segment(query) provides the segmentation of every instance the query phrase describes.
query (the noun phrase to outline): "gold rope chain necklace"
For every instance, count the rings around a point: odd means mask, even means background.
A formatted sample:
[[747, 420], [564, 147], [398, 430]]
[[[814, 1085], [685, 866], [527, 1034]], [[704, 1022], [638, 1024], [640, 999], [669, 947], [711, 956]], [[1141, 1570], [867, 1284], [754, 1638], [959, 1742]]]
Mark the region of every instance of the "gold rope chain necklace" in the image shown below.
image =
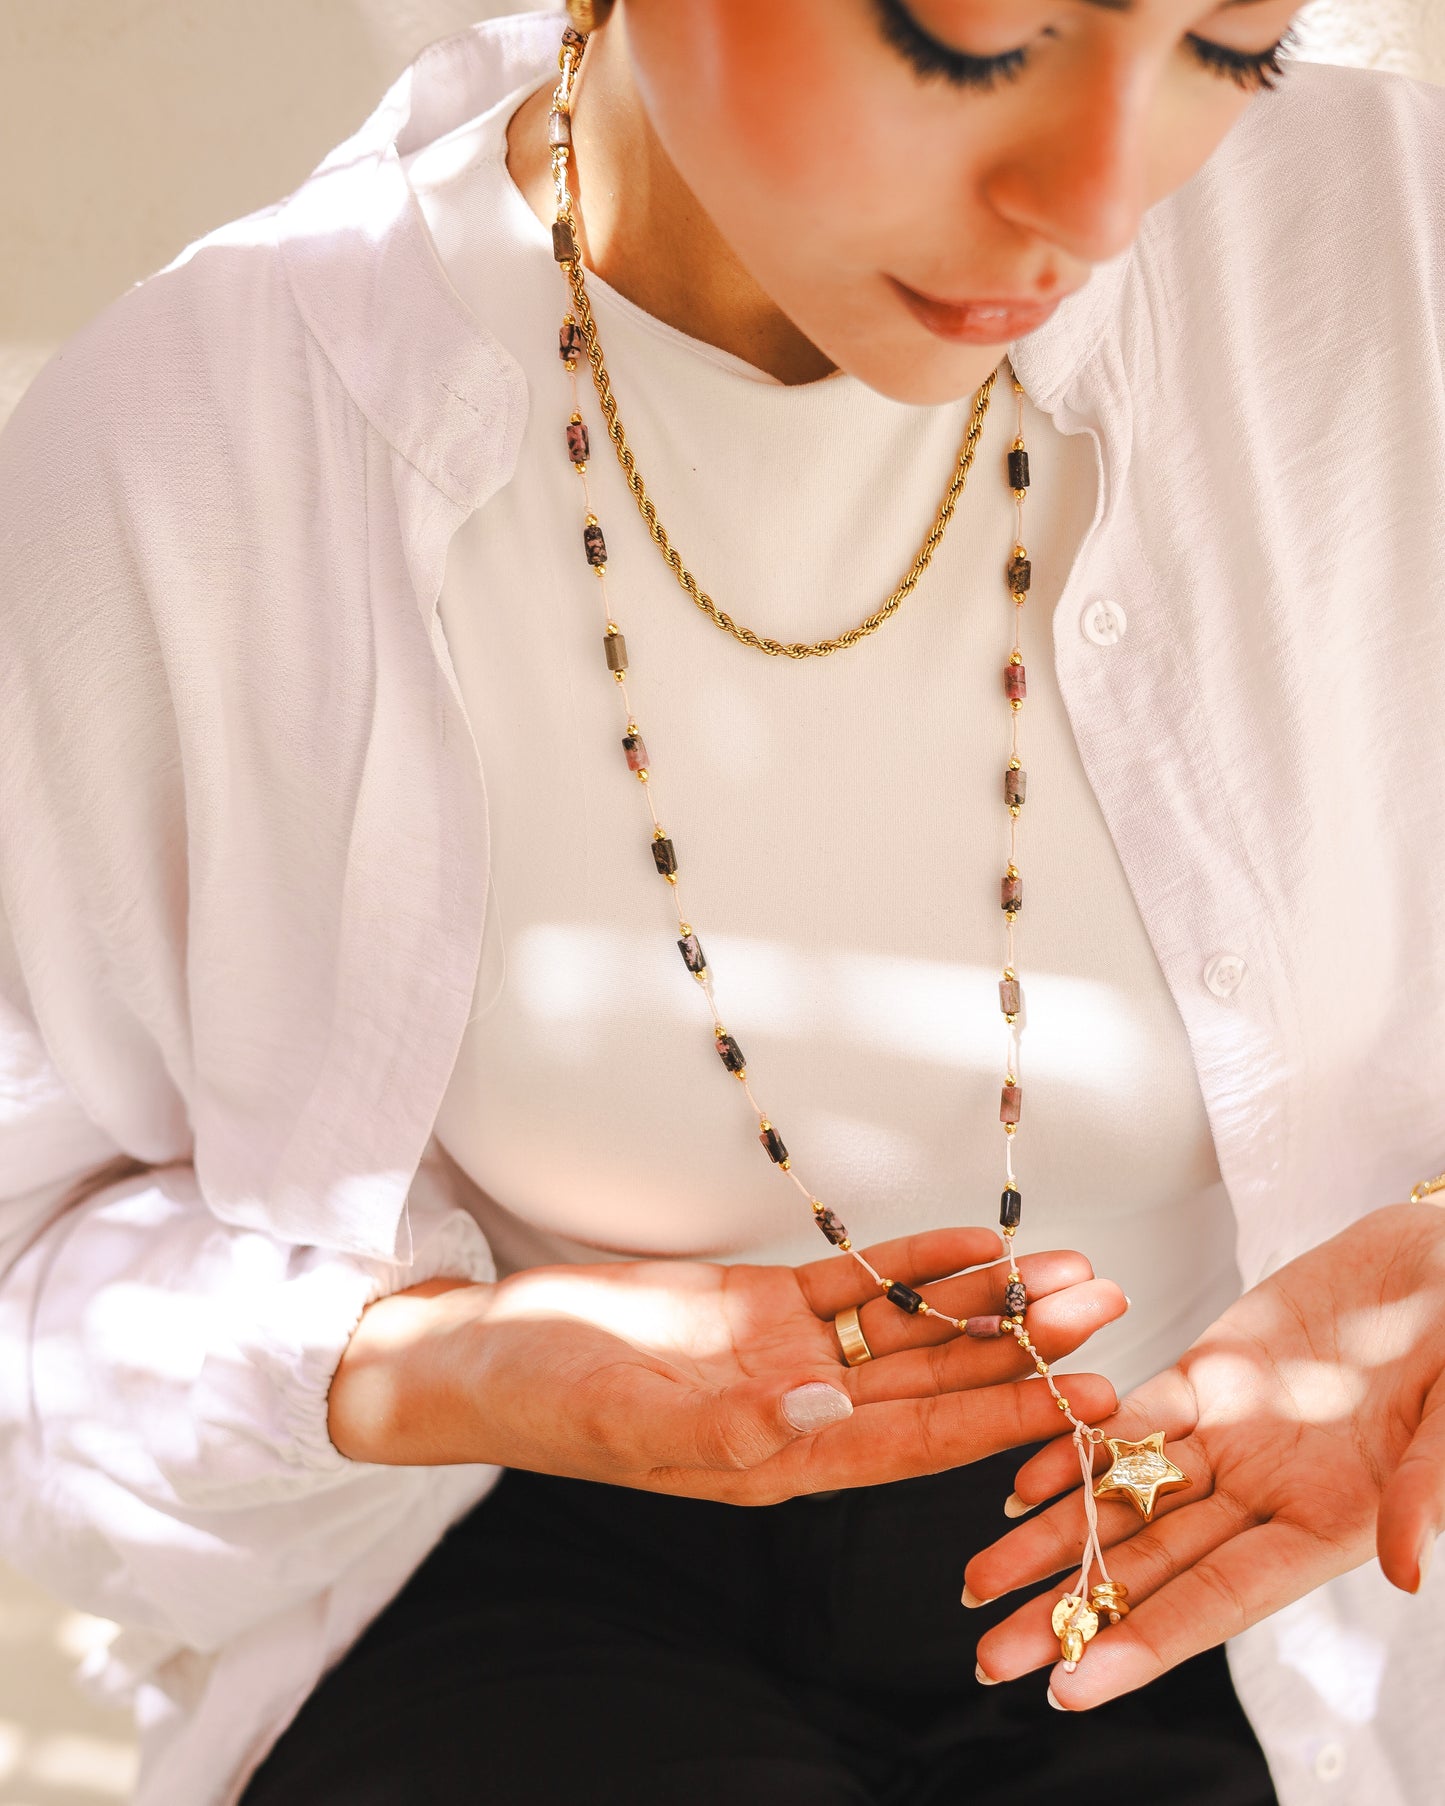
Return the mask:
[[[598, 400], [627, 483], [649, 532], [683, 590], [712, 622], [744, 645], [773, 656], [784, 656], [797, 660], [825, 656], [860, 643], [893, 616], [929, 566], [963, 492], [982, 432], [997, 374], [996, 368], [977, 392], [969, 424], [952, 475], [933, 524], [906, 575], [876, 612], [837, 636], [816, 641], [782, 642], [738, 623], [703, 590], [673, 544], [650, 496], [619, 416], [587, 292], [582, 258], [573, 239], [566, 269], [571, 289], [576, 323], [591, 370]], [[559, 221], [571, 235], [575, 230], [570, 220]]]

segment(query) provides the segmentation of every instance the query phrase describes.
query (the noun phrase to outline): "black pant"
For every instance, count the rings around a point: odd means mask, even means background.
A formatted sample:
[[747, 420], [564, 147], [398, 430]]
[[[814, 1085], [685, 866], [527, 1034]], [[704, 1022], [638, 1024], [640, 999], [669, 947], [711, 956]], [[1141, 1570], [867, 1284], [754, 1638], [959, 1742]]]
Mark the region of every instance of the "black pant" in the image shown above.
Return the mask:
[[1154, 1775], [1173, 1806], [1274, 1806], [1277, 1795], [1219, 1649], [1190, 1660], [1133, 1694], [1082, 1714], [1058, 1713], [1045, 1702], [1046, 1671], [986, 1689], [974, 1677], [977, 1638], [1027, 1594], [971, 1611], [958, 1603], [965, 1560], [1009, 1526], [1000, 1509], [1024, 1450], [934, 1477], [749, 1509], [511, 1471], [440, 1543], [396, 1598], [313, 1693], [252, 1782], [241, 1806], [944, 1806], [976, 1797], [1022, 1806], [1104, 1802], [1132, 1775]]

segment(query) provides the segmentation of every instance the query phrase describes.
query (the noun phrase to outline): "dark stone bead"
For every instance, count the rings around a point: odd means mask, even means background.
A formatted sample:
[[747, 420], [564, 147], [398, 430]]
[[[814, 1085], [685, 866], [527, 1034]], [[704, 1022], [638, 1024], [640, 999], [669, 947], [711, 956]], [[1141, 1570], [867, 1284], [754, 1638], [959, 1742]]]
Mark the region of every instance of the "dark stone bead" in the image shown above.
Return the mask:
[[569, 364], [578, 358], [585, 356], [585, 341], [581, 330], [575, 321], [569, 318], [562, 325], [559, 335], [559, 352], [563, 361]]
[[1008, 471], [1010, 487], [1016, 490], [1027, 489], [1030, 485], [1029, 456], [1026, 450], [1011, 450], [1008, 455]]
[[996, 1338], [1002, 1334], [1002, 1320], [1000, 1315], [985, 1315], [966, 1318], [964, 1334], [979, 1339]]
[[1001, 908], [1016, 912], [1021, 911], [1022, 901], [1022, 877], [1005, 877], [1001, 881]]
[[548, 142], [550, 148], [570, 148], [572, 144], [571, 122], [568, 114], [555, 108], [549, 113]]
[[655, 838], [651, 843], [653, 856], [659, 874], [666, 876], [676, 873], [678, 868], [674, 845], [668, 837]]
[[677, 941], [685, 963], [689, 971], [695, 974], [706, 971], [707, 963], [696, 934], [688, 934]]
[[819, 1228], [831, 1245], [836, 1246], [849, 1237], [846, 1227], [832, 1210], [826, 1208], [814, 1214]]
[[781, 1165], [789, 1159], [787, 1150], [775, 1128], [770, 1126], [759, 1134], [759, 1139], [772, 1160]]
[[569, 23], [564, 28], [562, 40], [563, 48], [572, 50], [580, 55], [587, 42], [587, 38]]
[[1021, 1194], [1017, 1189], [1010, 1187], [1004, 1189], [1001, 1195], [1000, 1222], [1001, 1227], [1017, 1227], [1021, 1220]]
[[1010, 805], [1022, 805], [1026, 799], [1026, 772], [1021, 768], [1017, 770], [1005, 768], [1004, 801]]
[[1026, 1289], [1021, 1280], [1009, 1281], [1006, 1287], [1004, 1300], [1006, 1313], [1015, 1317], [1024, 1313], [1027, 1301]]
[[885, 1294], [886, 1298], [898, 1308], [910, 1314], [917, 1314], [922, 1308], [924, 1301], [920, 1294], [903, 1284], [896, 1282], [889, 1286]]
[[1005, 979], [1000, 981], [999, 987], [1001, 1008], [1004, 1014], [1017, 1014], [1021, 1008], [1021, 989], [1018, 979]]
[[1017, 699], [1021, 700], [1026, 697], [1026, 676], [1024, 664], [1011, 664], [1005, 665], [1004, 674], [1006, 696], [1011, 700]]
[[587, 463], [590, 453], [590, 447], [588, 429], [583, 422], [571, 421], [566, 426], [566, 443], [569, 456], [574, 464], [581, 465]]
[[570, 222], [564, 219], [556, 219], [552, 226], [552, 242], [554, 259], [560, 263], [578, 260], [579, 253], [574, 231]]
[[635, 772], [647, 768], [649, 762], [645, 745], [640, 735], [628, 735], [623, 737], [623, 745], [629, 770]]
[[1006, 1085], [1002, 1087], [1001, 1096], [1000, 1121], [1004, 1123], [1012, 1122], [1016, 1123], [1020, 1120], [1021, 1106], [1021, 1088], [1017, 1085]]
[[1007, 578], [1011, 592], [1016, 594], [1027, 593], [1031, 586], [1031, 560], [1016, 556], [1011, 558], [1007, 568]]
[[625, 671], [627, 667], [627, 650], [624, 636], [620, 633], [604, 634], [604, 648], [608, 669], [614, 672]]
[[745, 1060], [741, 1048], [734, 1038], [728, 1034], [722, 1034], [715, 1037], [717, 1049], [724, 1065], [729, 1072], [736, 1074], [745, 1072]]
[[584, 528], [584, 547], [588, 563], [595, 567], [605, 565], [607, 558], [606, 542], [600, 527], [596, 522], [587, 524]]

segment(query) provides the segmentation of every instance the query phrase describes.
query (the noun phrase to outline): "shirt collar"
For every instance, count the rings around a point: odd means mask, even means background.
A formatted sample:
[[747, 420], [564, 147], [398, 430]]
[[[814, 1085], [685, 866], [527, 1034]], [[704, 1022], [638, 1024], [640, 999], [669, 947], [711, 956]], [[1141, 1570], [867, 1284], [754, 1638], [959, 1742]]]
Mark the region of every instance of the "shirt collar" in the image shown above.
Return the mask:
[[[515, 460], [528, 407], [525, 381], [514, 359], [463, 305], [444, 274], [401, 159], [542, 76], [556, 58], [560, 30], [556, 12], [538, 12], [484, 22], [430, 45], [396, 80], [358, 132], [335, 148], [279, 209], [278, 233], [285, 267], [302, 318], [358, 406], [391, 446], [458, 506], [474, 510], [505, 481]], [[1065, 300], [1045, 326], [1008, 348], [1014, 368], [1036, 406], [1051, 414], [1114, 317], [1130, 250], [1094, 269], [1084, 286]]]

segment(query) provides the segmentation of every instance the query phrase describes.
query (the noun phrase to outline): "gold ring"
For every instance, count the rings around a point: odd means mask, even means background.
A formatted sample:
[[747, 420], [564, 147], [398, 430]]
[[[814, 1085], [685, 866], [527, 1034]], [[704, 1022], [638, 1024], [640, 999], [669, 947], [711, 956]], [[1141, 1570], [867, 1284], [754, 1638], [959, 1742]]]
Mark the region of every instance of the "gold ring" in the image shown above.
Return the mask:
[[849, 1307], [834, 1318], [834, 1326], [838, 1335], [844, 1357], [848, 1365], [855, 1367], [874, 1358], [860, 1325], [858, 1307]]

